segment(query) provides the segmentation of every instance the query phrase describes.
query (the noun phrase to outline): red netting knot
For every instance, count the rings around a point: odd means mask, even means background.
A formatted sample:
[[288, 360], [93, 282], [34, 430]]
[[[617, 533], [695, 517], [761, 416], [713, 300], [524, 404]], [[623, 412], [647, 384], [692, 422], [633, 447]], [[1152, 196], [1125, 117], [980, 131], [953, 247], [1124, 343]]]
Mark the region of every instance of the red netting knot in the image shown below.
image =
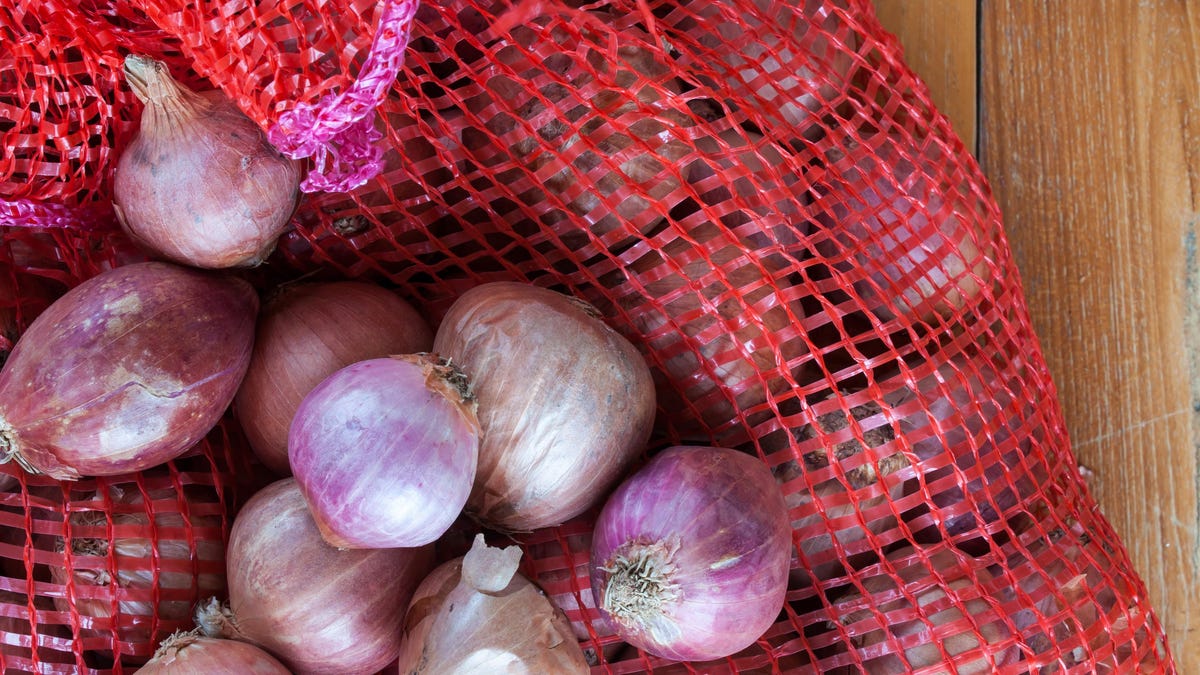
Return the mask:
[[403, 63], [412, 23], [418, 4], [417, 0], [390, 0], [384, 4], [379, 24], [366, 60], [355, 82], [344, 92], [323, 97], [315, 104], [302, 104], [282, 115], [268, 133], [269, 140], [282, 153], [293, 158], [315, 157], [315, 164], [300, 188], [306, 192], [344, 192], [360, 186], [383, 171], [382, 150], [378, 143], [384, 135], [374, 127], [374, 113], [396, 78]]

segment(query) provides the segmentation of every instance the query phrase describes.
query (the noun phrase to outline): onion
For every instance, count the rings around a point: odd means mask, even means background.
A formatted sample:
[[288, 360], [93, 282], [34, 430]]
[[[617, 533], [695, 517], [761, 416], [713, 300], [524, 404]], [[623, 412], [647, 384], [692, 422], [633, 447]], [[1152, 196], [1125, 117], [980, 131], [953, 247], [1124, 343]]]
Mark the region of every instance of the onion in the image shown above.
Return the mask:
[[87, 503], [96, 509], [72, 512], [69, 520], [75, 533], [69, 541], [72, 556], [65, 556], [66, 541], [57, 537], [55, 547], [63, 562], [49, 565], [52, 581], [65, 587], [65, 596], [54, 598], [56, 609], [96, 620], [80, 629], [82, 635], [100, 637], [132, 644], [132, 657], [148, 657], [160, 640], [175, 630], [188, 627], [193, 606], [203, 597], [225, 590], [223, 532], [221, 515], [203, 515], [206, 504], [219, 508], [215, 494], [204, 499], [189, 489], [182, 497], [175, 488], [156, 489], [144, 494], [135, 488], [112, 485], [104, 492], [94, 494]]
[[937, 183], [955, 162], [932, 138], [922, 146], [898, 133], [877, 133], [860, 143], [850, 139], [826, 153], [829, 164], [825, 178], [818, 181], [816, 205], [821, 213], [818, 222], [826, 229], [825, 236], [817, 238], [817, 248], [847, 284], [852, 284], [865, 307], [886, 321], [900, 314], [910, 321], [934, 322], [951, 317], [978, 300], [989, 277], [989, 235], [981, 230], [990, 222], [977, 198], [969, 193], [965, 183], [951, 189]]
[[1019, 361], [954, 356], [937, 366], [936, 370], [906, 387], [896, 399], [896, 406], [916, 406], [920, 412], [901, 418], [898, 429], [910, 440], [914, 453], [920, 460], [921, 480], [911, 480], [907, 492], [925, 491], [925, 508], [932, 514], [931, 527], [918, 528], [916, 519], [909, 519], [915, 530], [936, 531], [936, 538], [986, 535], [979, 527], [1027, 510], [1016, 506], [1027, 502], [1050, 478], [1048, 466], [1025, 460], [1034, 445], [1045, 441], [1046, 422], [1037, 414], [1039, 394], [1027, 386], [1024, 367]]
[[466, 557], [445, 563], [432, 572], [415, 592], [407, 614], [399, 668], [400, 674], [496, 672], [529, 673], [588, 673], [588, 666], [566, 620], [535, 585], [517, 572], [521, 549], [514, 546], [503, 549], [487, 547], [480, 533]]
[[720, 222], [753, 248], [761, 250], [760, 257], [771, 267], [787, 267], [791, 261], [781, 260], [769, 246], [784, 250], [794, 258], [804, 244], [801, 240], [811, 229], [807, 210], [801, 210], [809, 203], [809, 196], [802, 190], [795, 166], [799, 162], [793, 155], [783, 152], [769, 139], [758, 133], [737, 128], [696, 139], [695, 143], [699, 158], [687, 167], [687, 178], [711, 213], [720, 214]]
[[478, 286], [463, 294], [448, 311], [435, 335], [434, 350], [465, 370], [477, 399], [481, 431], [478, 472], [466, 511], [489, 526], [511, 530], [529, 530], [561, 524], [595, 504], [617, 480], [648, 439], [655, 412], [654, 388], [649, 370], [636, 348], [602, 321], [591, 307], [560, 293], [520, 283], [498, 282]]
[[414, 547], [434, 542], [452, 525], [466, 503], [473, 484], [478, 456], [479, 426], [469, 386], [463, 372], [427, 353], [362, 361], [337, 371], [311, 391], [299, 408], [289, 436], [289, 457], [298, 485], [326, 542], [339, 548], [385, 548]]
[[[896, 433], [889, 416], [882, 415], [886, 404], [871, 399], [851, 407], [847, 416], [841, 400], [851, 394], [829, 395], [827, 401], [815, 407], [820, 412], [813, 423], [798, 432], [801, 447], [816, 446], [815, 450], [804, 453], [803, 464], [790, 459], [776, 468], [775, 473], [784, 487], [785, 498], [799, 544], [801, 557], [791, 576], [793, 589], [837, 577], [844, 569], [833, 539], [848, 549], [846, 557], [853, 563], [860, 553], [873, 556], [873, 547], [867, 547], [867, 535], [878, 535], [896, 527], [896, 518], [884, 507], [889, 499], [897, 499], [903, 495], [903, 482], [894, 480], [886, 487], [881, 479], [909, 465], [909, 459], [895, 447]], [[843, 465], [844, 480], [835, 476], [821, 480], [810, 490], [803, 478], [805, 473], [821, 471], [835, 464]], [[869, 456], [854, 433], [857, 428], [871, 452]]]
[[173, 261], [198, 267], [217, 268], [257, 265], [270, 254], [299, 202], [300, 165], [272, 149], [261, 129], [218, 91], [195, 93], [172, 79], [165, 63], [132, 54], [125, 59], [125, 76], [133, 92], [145, 105], [139, 131], [122, 153], [115, 169], [113, 190], [116, 215], [130, 235], [145, 247]]
[[[782, 374], [808, 352], [803, 336], [795, 333], [788, 309], [802, 318], [800, 303], [780, 298], [774, 287], [783, 280], [773, 280], [744, 248], [721, 237], [724, 229], [707, 222], [687, 233], [700, 245], [675, 237], [659, 251], [651, 251], [634, 262], [627, 271], [639, 278], [640, 286], [618, 300], [651, 350], [661, 357], [666, 380], [661, 403], [672, 426], [685, 436], [698, 435], [733, 444], [743, 441], [749, 424], [742, 424], [737, 413], [748, 411], [789, 388]], [[747, 305], [755, 306], [756, 322], [748, 319]], [[681, 273], [668, 266], [668, 259], [682, 266]]]
[[[1020, 661], [1020, 653], [1001, 613], [988, 604], [986, 585], [992, 582], [993, 575], [982, 564], [961, 562], [960, 555], [945, 549], [923, 558], [910, 546], [888, 554], [889, 566], [896, 574], [882, 573], [868, 578], [861, 584], [868, 594], [882, 601], [872, 601], [873, 609], [850, 609], [864, 602], [858, 591], [840, 600], [834, 611], [853, 638], [854, 645], [860, 649], [886, 644], [890, 650], [877, 657], [860, 654], [867, 675], [887, 675], [918, 670], [932, 674], [980, 675]], [[903, 649], [895, 641], [905, 640]], [[943, 650], [951, 659], [943, 659]]]
[[658, 454], [614, 492], [602, 509], [593, 534], [591, 584], [602, 613], [625, 641], [654, 655], [673, 660], [707, 660], [725, 657], [749, 646], [771, 626], [783, 606], [787, 588], [791, 534], [784, 500], [767, 466], [751, 456], [723, 448], [673, 447]]
[[[468, 101], [468, 106], [486, 116], [486, 138], [481, 130], [464, 139], [483, 167], [498, 171], [497, 183], [512, 186], [520, 203], [538, 212], [543, 225], [555, 225], [568, 248], [577, 248], [582, 224], [595, 236], [608, 237], [607, 247], [616, 249], [630, 242], [629, 229], [648, 234], [665, 219], [670, 209], [685, 198], [681, 173], [673, 168], [691, 151], [688, 144], [675, 135], [694, 124], [667, 61], [648, 46], [654, 43], [647, 33], [630, 27], [614, 36], [620, 45], [613, 55], [602, 44], [582, 42], [561, 28], [533, 29], [523, 24], [496, 44], [491, 60], [504, 66], [488, 68], [484, 94]], [[567, 206], [567, 214], [547, 202], [549, 194]], [[525, 168], [503, 169], [515, 163]]]
[[[820, 117], [832, 110], [848, 89], [857, 37], [833, 9], [846, 9], [845, 0], [802, 0], [796, 3], [777, 0], [754, 0], [727, 5], [704, 2], [671, 2], [672, 11], [662, 22], [671, 29], [669, 40], [680, 51], [679, 62], [686, 67], [708, 74], [718, 68], [724, 75], [723, 82], [706, 82], [713, 90], [723, 92], [733, 107], [742, 102], [768, 115], [776, 136], [789, 127], [805, 138], [813, 139], [821, 135]], [[782, 121], [787, 127], [776, 127]]]
[[317, 384], [340, 368], [365, 359], [427, 351], [432, 344], [432, 331], [414, 308], [391, 291], [375, 285], [357, 282], [287, 284], [265, 301], [259, 317], [253, 354], [245, 377], [233, 403], [254, 452], [267, 467], [279, 474], [290, 474], [287, 453], [287, 431], [302, 400]]
[[37, 318], [19, 342], [0, 372], [0, 448], [28, 471], [45, 473], [59, 480], [127, 473], [161, 464], [195, 445], [217, 422], [230, 403], [249, 362], [258, 299], [250, 285], [240, 280], [162, 263], [140, 263], [105, 272], [72, 289]]
[[242, 508], [233, 525], [226, 559], [230, 596], [228, 609], [214, 599], [197, 610], [196, 621], [207, 637], [240, 639], [263, 647], [298, 673], [364, 674], [378, 671], [397, 657], [404, 610], [415, 587], [432, 564], [432, 547], [405, 549], [339, 550], [325, 543], [294, 479], [283, 479], [259, 491]]
[[290, 671], [274, 657], [256, 646], [242, 642], [204, 637], [197, 631], [176, 633], [163, 641], [152, 659], [136, 672], [142, 675], [187, 675], [211, 673], [239, 673], [269, 675], [290, 675]]

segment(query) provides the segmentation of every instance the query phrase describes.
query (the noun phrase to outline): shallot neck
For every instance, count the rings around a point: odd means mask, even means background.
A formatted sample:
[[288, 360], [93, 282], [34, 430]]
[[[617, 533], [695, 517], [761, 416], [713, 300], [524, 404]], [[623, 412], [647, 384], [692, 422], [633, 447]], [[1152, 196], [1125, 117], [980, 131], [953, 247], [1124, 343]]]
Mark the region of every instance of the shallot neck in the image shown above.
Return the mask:
[[155, 652], [153, 657], [156, 659], [162, 659], [171, 654], [177, 654], [201, 638], [201, 632], [199, 628], [189, 631], [177, 631], [164, 640]]
[[665, 604], [679, 599], [679, 585], [674, 579], [677, 569], [674, 557], [680, 545], [677, 539], [665, 542], [643, 543], [628, 543], [617, 549], [609, 564], [601, 569], [610, 575], [604, 592], [603, 605], [605, 610], [619, 619], [632, 621], [645, 626], [656, 616], [660, 615]]
[[190, 118], [208, 106], [206, 99], [195, 92], [180, 84], [172, 77], [165, 63], [149, 58], [131, 54], [125, 59], [124, 66], [126, 79], [135, 96], [147, 106], [143, 114], [155, 118], [153, 126], [168, 128], [180, 120]]

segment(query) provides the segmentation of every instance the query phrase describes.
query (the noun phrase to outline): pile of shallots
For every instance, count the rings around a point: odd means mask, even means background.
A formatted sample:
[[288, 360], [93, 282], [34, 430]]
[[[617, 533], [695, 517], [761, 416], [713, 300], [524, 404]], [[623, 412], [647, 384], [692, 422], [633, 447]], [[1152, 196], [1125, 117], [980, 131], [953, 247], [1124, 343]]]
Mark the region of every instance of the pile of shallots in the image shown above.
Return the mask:
[[[786, 590], [840, 575], [845, 551], [896, 525], [895, 516], [865, 523], [857, 514], [903, 494], [904, 485], [887, 477], [922, 457], [921, 450], [864, 461], [877, 444], [937, 424], [926, 416], [879, 415], [902, 400], [880, 400], [814, 417], [815, 432], [847, 441], [772, 468], [751, 453], [704, 445], [648, 448], [660, 401], [647, 359], [594, 306], [555, 290], [527, 283], [487, 282], [462, 293], [436, 325], [392, 289], [360, 281], [293, 281], [260, 294], [232, 268], [253, 267], [268, 258], [298, 207], [302, 166], [274, 151], [259, 128], [218, 92], [195, 93], [175, 82], [160, 61], [133, 55], [125, 63], [128, 82], [144, 105], [140, 132], [124, 149], [116, 169], [113, 201], [125, 231], [157, 259], [106, 270], [53, 301], [18, 339], [0, 373], [0, 453], [26, 470], [62, 480], [152, 472], [196, 446], [231, 406], [257, 459], [276, 478], [241, 507], [226, 540], [211, 515], [113, 518], [118, 536], [52, 537], [43, 542], [68, 561], [49, 571], [72, 594], [55, 602], [87, 618], [84, 634], [95, 638], [116, 611], [142, 617], [116, 631], [119, 641], [162, 641], [144, 672], [371, 673], [398, 663], [399, 673], [489, 672], [582, 673], [600, 656], [582, 651], [580, 638], [610, 637], [667, 660], [702, 661], [735, 655], [761, 639], [785, 611]], [[870, 320], [935, 324], [975, 299], [985, 284], [986, 248], [968, 215], [928, 178], [945, 149], [882, 130], [855, 143], [829, 144], [809, 194], [829, 272], [841, 289], [853, 289]], [[807, 339], [772, 349], [770, 336], [805, 313], [762, 265], [740, 265], [732, 248], [678, 267], [670, 244], [631, 265], [631, 275], [666, 268], [617, 309], [653, 350], [679, 343], [678, 317], [713, 317], [694, 333], [721, 335], [658, 364], [689, 406], [739, 389], [750, 398], [704, 407], [697, 424], [713, 429], [788, 386], [781, 379], [746, 387], [762, 370], [785, 371], [809, 352]], [[666, 113], [622, 137], [600, 128], [584, 155], [620, 173], [615, 182], [670, 192], [686, 182], [713, 192], [713, 177], [734, 163], [764, 174], [778, 175], [783, 151], [753, 132], [695, 136], [713, 161], [695, 161], [664, 184], [659, 173], [688, 152], [662, 130], [688, 121]], [[520, 548], [500, 545], [510, 536], [559, 525], [588, 512], [598, 514], [587, 542], [590, 588], [550, 597], [523, 572]], [[596, 234], [624, 247], [617, 221], [639, 224], [648, 237], [670, 210], [648, 198], [629, 199], [608, 212], [567, 163], [559, 168], [532, 143], [505, 150], [548, 177], [544, 186]], [[740, 57], [725, 61], [736, 97], [761, 101], [800, 129], [852, 66], [826, 44], [828, 73], [794, 72], [817, 82], [810, 97], [788, 102], [757, 73]], [[620, 72], [639, 85], [605, 104], [614, 114], [644, 108], [671, 90], [649, 85], [665, 77], [639, 48], [622, 48]], [[863, 585], [896, 605], [929, 603], [987, 573], [935, 556], [926, 567], [953, 571], [942, 586], [912, 597], [895, 594], [892, 576]], [[879, 669], [925, 666], [1003, 635], [984, 631], [923, 654], [916, 648], [875, 660]], [[186, 503], [202, 485], [168, 492], [98, 491], [96, 505], [137, 507], [162, 498]], [[87, 561], [102, 555], [144, 557], [149, 549], [163, 573], [110, 575]], [[743, 301], [763, 307], [764, 322], [739, 323], [726, 286], [753, 288]], [[521, 83], [497, 76], [482, 93], [508, 103], [530, 94]], [[807, 474], [856, 455], [841, 479], [797, 489]], [[915, 621], [862, 637], [865, 650], [926, 628]], [[556, 123], [554, 90], [524, 108], [529, 120]], [[514, 45], [497, 56], [515, 73], [545, 70]], [[802, 541], [793, 532], [841, 518], [854, 525]], [[156, 620], [191, 616], [196, 630], [163, 636]], [[713, 241], [724, 226], [705, 222], [686, 233], [695, 242]], [[104, 527], [82, 510], [65, 521], [84, 534]], [[853, 595], [837, 620], [852, 624], [866, 615]], [[718, 351], [750, 355], [733, 365], [705, 363]], [[870, 418], [887, 438], [844, 431]], [[874, 485], [874, 503], [857, 504], [847, 492]], [[977, 672], [1007, 658], [985, 655], [965, 665]], [[592, 86], [583, 75], [566, 73], [561, 88]], [[590, 625], [572, 624], [563, 611], [585, 609]], [[952, 387], [945, 406], [976, 401]], [[701, 32], [695, 47], [730, 39]], [[193, 609], [186, 593], [212, 597]], [[942, 624], [963, 618], [951, 607]]]

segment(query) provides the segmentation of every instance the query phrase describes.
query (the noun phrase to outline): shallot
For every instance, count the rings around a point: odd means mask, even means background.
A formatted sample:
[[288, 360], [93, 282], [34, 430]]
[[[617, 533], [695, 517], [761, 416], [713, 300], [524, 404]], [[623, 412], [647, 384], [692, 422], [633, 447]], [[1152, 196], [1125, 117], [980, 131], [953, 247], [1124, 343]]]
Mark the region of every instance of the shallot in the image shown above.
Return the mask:
[[787, 589], [791, 535], [784, 498], [765, 463], [731, 449], [703, 447], [673, 447], [660, 453], [617, 488], [602, 509], [593, 534], [591, 585], [602, 614], [624, 640], [654, 655], [673, 660], [709, 660], [731, 655], [755, 642], [770, 627], [782, 609]]
[[572, 249], [582, 244], [581, 224], [612, 249], [629, 243], [631, 229], [647, 234], [666, 218], [671, 207], [685, 199], [678, 163], [689, 151], [680, 131], [694, 124], [672, 74], [668, 58], [657, 52], [649, 35], [635, 27], [620, 31], [615, 54], [559, 28], [542, 28], [528, 22], [497, 42], [482, 94], [467, 100], [467, 107], [487, 114], [486, 135], [480, 130], [463, 138], [480, 165], [495, 170], [500, 185], [509, 187], [529, 212], [536, 213], [542, 225], [554, 227]]
[[58, 538], [54, 545], [61, 558], [50, 565], [51, 580], [65, 588], [65, 594], [53, 600], [59, 612], [75, 612], [91, 621], [79, 630], [86, 636], [97, 636], [134, 645], [132, 657], [149, 657], [158, 642], [175, 630], [188, 627], [193, 606], [203, 597], [225, 591], [222, 519], [217, 515], [202, 515], [205, 507], [219, 505], [216, 494], [205, 495], [198, 490], [185, 490], [182, 498], [175, 488], [154, 489], [144, 493], [132, 486], [114, 485], [84, 501], [90, 509], [73, 512], [69, 518], [73, 533], [69, 540]]
[[478, 472], [466, 510], [488, 526], [513, 530], [529, 530], [561, 524], [595, 504], [618, 479], [649, 437], [655, 411], [654, 386], [648, 367], [634, 346], [600, 319], [590, 306], [563, 294], [526, 284], [498, 281], [476, 287], [463, 294], [448, 311], [435, 336], [434, 351], [462, 368], [472, 383], [481, 427]]
[[941, 184], [951, 158], [941, 144], [931, 137], [920, 143], [899, 132], [879, 132], [860, 139], [847, 136], [826, 152], [828, 165], [814, 192], [823, 236], [816, 238], [817, 248], [845, 284], [852, 285], [864, 307], [886, 321], [897, 316], [932, 324], [952, 317], [979, 302], [988, 282], [992, 242], [990, 222], [979, 198], [972, 194], [965, 183], [949, 186]]
[[15, 460], [29, 472], [41, 472], [59, 480], [128, 473], [160, 464], [190, 449], [214, 426], [229, 405], [249, 364], [258, 300], [251, 286], [242, 280], [165, 263], [151, 262], [124, 266], [103, 273], [70, 290], [40, 315], [22, 336], [0, 373], [0, 461]]
[[[672, 0], [651, 5], [662, 5], [671, 42], [680, 52], [679, 63], [697, 72], [701, 80], [715, 92], [722, 92], [730, 105], [753, 107], [775, 127], [773, 133], [813, 139], [822, 135], [821, 116], [832, 112], [849, 88], [857, 37], [836, 10], [845, 10], [846, 0], [751, 0], [726, 4]], [[708, 73], [719, 72], [725, 76], [721, 82], [708, 81]]]
[[210, 673], [234, 673], [252, 675], [290, 675], [290, 671], [279, 661], [263, 650], [249, 643], [203, 637], [199, 630], [176, 633], [164, 640], [155, 653], [154, 657], [136, 672], [140, 675], [200, 675]]
[[322, 538], [294, 478], [275, 482], [255, 494], [235, 517], [226, 558], [230, 604], [225, 608], [215, 598], [198, 608], [195, 621], [207, 637], [241, 639], [263, 647], [297, 673], [349, 675], [375, 673], [399, 654], [402, 619], [411, 594], [432, 564], [432, 547], [340, 550], [328, 545]]
[[280, 475], [289, 474], [287, 443], [288, 429], [303, 398], [324, 379], [341, 368], [366, 359], [428, 351], [432, 342], [433, 332], [415, 309], [393, 292], [373, 284], [349, 281], [324, 283], [300, 283], [284, 285], [265, 301], [258, 320], [254, 349], [249, 368], [234, 401], [234, 409], [256, 456], [269, 468]]
[[[659, 392], [670, 424], [685, 437], [699, 436], [733, 444], [746, 441], [748, 426], [737, 415], [757, 408], [764, 413], [766, 400], [789, 388], [784, 373], [802, 369], [801, 358], [807, 354], [807, 344], [793, 323], [804, 315], [798, 303], [790, 302], [776, 288], [783, 283], [751, 258], [743, 246], [723, 236], [724, 229], [708, 222], [689, 231], [688, 238], [676, 238], [639, 258], [624, 272], [640, 281], [617, 300], [652, 352], [661, 360], [665, 381]], [[747, 305], [763, 308], [747, 311]]]
[[299, 487], [325, 540], [338, 548], [384, 548], [413, 547], [435, 542], [451, 525], [462, 510], [472, 489], [478, 457], [479, 427], [468, 381], [459, 369], [426, 353], [360, 361], [336, 372], [311, 391], [299, 407], [289, 435], [289, 460]]
[[[883, 401], [866, 399], [856, 405], [847, 404], [846, 399], [858, 401], [862, 395], [848, 393], [843, 395], [832, 395], [814, 407], [814, 423], [803, 427], [797, 435], [803, 457], [800, 461], [788, 460], [774, 470], [781, 483], [799, 543], [799, 559], [792, 572], [792, 587], [808, 586], [838, 576], [844, 570], [838, 549], [846, 551], [846, 563], [873, 562], [875, 545], [869, 540], [897, 527], [896, 518], [887, 506], [888, 500], [900, 498], [904, 483], [888, 476], [909, 465], [909, 459], [896, 447], [896, 430], [889, 418], [892, 412]], [[829, 470], [841, 466], [841, 476]], [[805, 480], [805, 473], [821, 477]]]
[[964, 675], [981, 675], [1020, 661], [1020, 652], [1009, 628], [1011, 624], [988, 600], [987, 586], [994, 578], [986, 567], [971, 560], [963, 562], [964, 555], [943, 549], [931, 555], [919, 554], [915, 548], [907, 547], [889, 554], [887, 563], [895, 572], [882, 571], [861, 583], [871, 601], [872, 608], [855, 609], [865, 601], [858, 591], [842, 598], [834, 610], [857, 648], [864, 649], [905, 639], [905, 647], [893, 647], [880, 656], [862, 656], [863, 668], [868, 675], [886, 675], [917, 670], [922, 672]]
[[129, 55], [124, 64], [126, 79], [135, 95], [145, 104], [138, 133], [121, 154], [115, 170], [113, 189], [116, 214], [131, 236], [147, 248], [173, 261], [198, 267], [215, 268], [258, 265], [271, 253], [299, 202], [300, 164], [276, 152], [261, 129], [218, 90], [196, 93], [172, 79], [165, 63], [144, 56]]
[[415, 592], [405, 620], [404, 640], [399, 662], [400, 675], [503, 672], [524, 673], [588, 673], [588, 666], [565, 618], [533, 583], [517, 572], [521, 549], [514, 546], [503, 549], [488, 547], [482, 535], [477, 535], [471, 549], [465, 557], [444, 563], [432, 572]]

